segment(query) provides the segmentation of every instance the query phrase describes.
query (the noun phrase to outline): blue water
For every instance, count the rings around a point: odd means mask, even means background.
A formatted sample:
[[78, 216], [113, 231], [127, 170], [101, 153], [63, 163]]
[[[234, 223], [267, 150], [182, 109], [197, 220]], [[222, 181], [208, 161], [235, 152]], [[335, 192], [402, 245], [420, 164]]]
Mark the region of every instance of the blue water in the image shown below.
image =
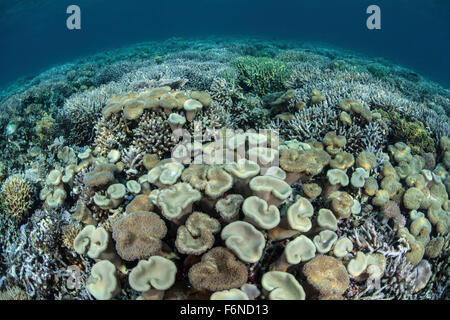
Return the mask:
[[[96, 52], [144, 41], [166, 39], [170, 37], [201, 37], [219, 35], [257, 36], [273, 39], [288, 39], [319, 42], [353, 50], [373, 56], [382, 56], [394, 62], [412, 68], [423, 75], [450, 87], [450, 1], [444, 0], [347, 0], [343, 1], [327, 0], [308, 1], [304, 0], [191, 0], [187, 1], [175, 0], [170, 1], [138, 0], [32, 0], [0, 0], [0, 86], [4, 86], [17, 78], [42, 71], [51, 66]], [[69, 31], [66, 27], [66, 7], [71, 4], [80, 5], [82, 13], [82, 31]], [[381, 7], [382, 30], [369, 31], [366, 27], [366, 7], [372, 3]]]

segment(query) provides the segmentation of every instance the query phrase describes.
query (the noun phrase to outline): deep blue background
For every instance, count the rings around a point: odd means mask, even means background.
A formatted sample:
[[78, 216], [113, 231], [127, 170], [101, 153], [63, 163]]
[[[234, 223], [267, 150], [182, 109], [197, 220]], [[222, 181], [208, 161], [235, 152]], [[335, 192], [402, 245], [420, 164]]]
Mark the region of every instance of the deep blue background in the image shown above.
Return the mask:
[[[426, 76], [450, 87], [450, 1], [446, 0], [278, 0], [157, 0], [0, 0], [0, 86], [12, 81], [18, 77], [44, 70], [53, 65], [69, 61], [74, 58], [104, 50], [143, 41], [165, 39], [173, 36], [188, 37], [227, 35], [260, 36], [279, 39], [284, 38], [309, 41], [317, 41], [355, 50], [373, 56], [382, 56], [395, 62], [412, 68]], [[82, 31], [70, 31], [66, 29], [66, 7], [71, 4], [80, 5], [82, 13]], [[380, 5], [382, 13], [382, 30], [370, 31], [366, 29], [366, 7], [371, 4]]]

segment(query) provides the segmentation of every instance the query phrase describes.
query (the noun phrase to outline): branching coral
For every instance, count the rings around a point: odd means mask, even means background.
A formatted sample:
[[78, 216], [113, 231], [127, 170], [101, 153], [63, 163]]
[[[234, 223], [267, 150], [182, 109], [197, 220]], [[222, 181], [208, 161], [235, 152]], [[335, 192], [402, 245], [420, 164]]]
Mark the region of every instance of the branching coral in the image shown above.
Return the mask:
[[279, 90], [283, 88], [284, 81], [289, 77], [289, 73], [285, 63], [274, 59], [263, 57], [244, 56], [236, 59], [231, 62], [231, 65], [238, 71], [240, 84], [247, 90], [256, 94], [263, 95], [267, 93]]
[[101, 86], [91, 91], [84, 91], [80, 93], [76, 93], [66, 100], [64, 106], [60, 110], [58, 116], [58, 122], [63, 126], [63, 130], [68, 133], [65, 137], [71, 142], [78, 145], [86, 144], [90, 142], [94, 136], [94, 126], [100, 117], [101, 112], [107, 101], [112, 94], [120, 94], [125, 89], [119, 84], [114, 82], [110, 84]]
[[6, 208], [6, 212], [13, 217], [18, 220], [28, 216], [34, 201], [33, 186], [29, 181], [25, 179], [23, 175], [19, 174], [16, 174], [11, 176], [6, 179], [2, 186], [1, 193], [2, 200]]
[[158, 154], [161, 157], [166, 154], [170, 153], [176, 142], [172, 138], [172, 131], [168, 122], [167, 121], [167, 117], [164, 113], [148, 112], [145, 111], [139, 122], [137, 128], [133, 130], [134, 141], [134, 145], [141, 150], [146, 153]]

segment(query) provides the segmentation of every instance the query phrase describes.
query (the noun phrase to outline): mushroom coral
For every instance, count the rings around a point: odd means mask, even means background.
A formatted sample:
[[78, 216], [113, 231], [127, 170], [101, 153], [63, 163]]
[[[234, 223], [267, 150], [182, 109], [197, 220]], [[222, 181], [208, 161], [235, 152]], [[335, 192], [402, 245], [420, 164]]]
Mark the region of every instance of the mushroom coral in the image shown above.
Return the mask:
[[334, 158], [330, 160], [330, 167], [334, 169], [337, 169], [346, 170], [354, 165], [355, 161], [354, 157], [351, 153], [347, 153], [347, 152], [342, 151], [338, 153], [337, 153]]
[[337, 224], [337, 220], [331, 210], [325, 209], [321, 208], [318, 213], [317, 220], [316, 220], [319, 227], [333, 231], [336, 231], [338, 228]]
[[338, 135], [337, 136], [335, 132], [328, 132], [325, 136], [323, 140], [323, 143], [326, 147], [326, 151], [331, 155], [335, 155], [339, 153], [345, 146], [347, 142], [345, 136]]
[[424, 199], [424, 195], [421, 190], [417, 188], [411, 187], [413, 188], [410, 188], [404, 193], [403, 198], [403, 204], [407, 209], [412, 210], [418, 210], [421, 204]]
[[241, 206], [244, 200], [243, 196], [239, 194], [230, 194], [223, 198], [218, 200], [215, 206], [216, 210], [220, 215], [221, 218], [226, 222], [231, 222], [237, 220]]
[[303, 191], [307, 198], [308, 198], [311, 200], [312, 200], [318, 197], [322, 192], [322, 188], [316, 183], [311, 183], [307, 184], [303, 184], [302, 187]]
[[147, 176], [148, 182], [153, 184], [161, 188], [169, 186], [175, 184], [180, 176], [181, 176], [184, 169], [184, 165], [180, 163], [171, 159], [166, 159], [161, 161], [153, 168], [149, 171]]
[[334, 185], [339, 185], [344, 187], [348, 185], [349, 181], [347, 174], [343, 170], [337, 169], [330, 169], [327, 171], [327, 175], [328, 181], [331, 185], [336, 186]]
[[314, 257], [316, 252], [316, 248], [314, 244], [310, 239], [303, 235], [301, 235], [288, 243], [285, 248], [284, 253], [286, 260], [289, 264], [297, 264], [301, 262], [310, 260]]
[[327, 200], [330, 204], [330, 207], [334, 214], [339, 218], [346, 219], [350, 216], [352, 209], [354, 205], [354, 201], [353, 197], [349, 194], [345, 192], [338, 191], [334, 191], [328, 195]]
[[281, 168], [287, 172], [286, 182], [291, 185], [298, 180], [303, 176], [305, 180], [310, 177], [318, 173], [320, 168], [315, 158], [309, 151], [297, 150], [285, 150], [281, 152], [280, 163]]
[[347, 270], [353, 277], [357, 277], [363, 273], [366, 269], [368, 264], [366, 255], [361, 251], [358, 251], [355, 258], [351, 260], [350, 261], [347, 266]]
[[337, 240], [338, 237], [336, 233], [330, 230], [323, 230], [317, 235], [313, 238], [313, 241], [319, 253], [325, 253], [331, 250], [332, 247]]
[[191, 164], [189, 168], [185, 169], [181, 177], [183, 181], [188, 183], [198, 190], [204, 191], [207, 196], [213, 199], [215, 199], [223, 195], [227, 191], [231, 189], [233, 185], [233, 179], [231, 175], [222, 168], [217, 166], [213, 166], [201, 164]]
[[376, 166], [376, 157], [374, 153], [366, 151], [362, 151], [358, 156], [356, 160], [356, 162], [357, 166], [362, 168], [369, 172]]
[[250, 300], [247, 294], [243, 291], [239, 289], [233, 288], [234, 289], [219, 291], [215, 292], [211, 295], [210, 300]]
[[224, 169], [233, 176], [234, 180], [235, 188], [240, 191], [247, 185], [250, 179], [259, 174], [260, 170], [260, 166], [255, 162], [242, 158], [234, 162], [228, 163], [224, 165]]
[[393, 145], [388, 146], [388, 149], [397, 163], [401, 162], [402, 161], [410, 161], [412, 158], [411, 152], [411, 148], [406, 144], [402, 142], [398, 142]]
[[281, 227], [302, 232], [306, 232], [311, 229], [312, 225], [310, 218], [314, 213], [314, 209], [311, 203], [307, 198], [299, 197], [288, 209], [280, 225]]
[[102, 163], [96, 165], [93, 170], [87, 173], [84, 178], [84, 182], [86, 186], [91, 187], [103, 187], [112, 184], [115, 180], [114, 173], [119, 172], [119, 168], [114, 164]]
[[246, 266], [235, 257], [231, 251], [223, 247], [215, 247], [203, 255], [201, 261], [191, 267], [188, 273], [189, 280], [193, 287], [198, 290], [207, 289], [205, 290], [216, 291], [227, 290], [240, 287], [247, 281], [248, 274]]
[[80, 254], [87, 254], [90, 258], [94, 259], [105, 260], [109, 260], [113, 262], [119, 262], [119, 260], [113, 249], [113, 245], [110, 234], [102, 227], [97, 228], [93, 225], [87, 225], [82, 229], [74, 239], [73, 246], [76, 252]]
[[265, 244], [265, 239], [263, 234], [252, 225], [243, 221], [236, 221], [229, 224], [222, 229], [221, 236], [222, 240], [224, 240], [227, 247], [231, 250], [243, 261], [249, 263], [255, 263], [261, 258]]
[[278, 163], [279, 155], [279, 151], [271, 148], [261, 147], [254, 147], [250, 149], [249, 149], [247, 153], [248, 153], [248, 159], [253, 162], [257, 163], [260, 167], [265, 168], [266, 168], [277, 165]]
[[356, 188], [360, 188], [364, 187], [366, 179], [369, 177], [369, 174], [365, 169], [361, 168], [356, 168], [352, 175], [351, 180], [351, 185]]
[[149, 197], [150, 196], [144, 195], [138, 195], [133, 198], [133, 200], [126, 206], [126, 210], [125, 208], [127, 214], [138, 211], [152, 211], [154, 207], [152, 202]]
[[406, 227], [405, 227], [398, 229], [397, 234], [399, 238], [403, 238], [408, 242], [410, 249], [411, 250], [405, 254], [406, 258], [411, 264], [416, 265], [421, 261], [425, 252], [425, 249], [424, 244], [417, 240], [415, 238], [408, 230]]
[[333, 250], [333, 253], [336, 257], [341, 258], [345, 257], [345, 256], [353, 250], [353, 243], [349, 238], [345, 237], [341, 237], [335, 242]]

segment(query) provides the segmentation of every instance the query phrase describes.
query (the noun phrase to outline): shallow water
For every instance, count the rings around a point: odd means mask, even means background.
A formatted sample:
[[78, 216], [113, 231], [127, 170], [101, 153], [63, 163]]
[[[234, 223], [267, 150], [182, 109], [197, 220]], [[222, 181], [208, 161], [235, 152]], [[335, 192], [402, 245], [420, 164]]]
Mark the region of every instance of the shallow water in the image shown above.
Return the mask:
[[[78, 1], [82, 14], [82, 29], [69, 31], [65, 26], [67, 1], [50, 2], [2, 1], [0, 5], [0, 83], [4, 85], [0, 95], [0, 244], [0, 300], [57, 299], [249, 299], [448, 299], [450, 202], [450, 140], [449, 41], [449, 9], [446, 1], [378, 3], [382, 11], [382, 30], [366, 29], [366, 2], [350, 1], [340, 6], [329, 1], [306, 2], [232, 1], [148, 2]], [[333, 282], [333, 289], [323, 285], [325, 277]], [[159, 290], [149, 292], [149, 281]], [[96, 283], [99, 276], [109, 281]]]

